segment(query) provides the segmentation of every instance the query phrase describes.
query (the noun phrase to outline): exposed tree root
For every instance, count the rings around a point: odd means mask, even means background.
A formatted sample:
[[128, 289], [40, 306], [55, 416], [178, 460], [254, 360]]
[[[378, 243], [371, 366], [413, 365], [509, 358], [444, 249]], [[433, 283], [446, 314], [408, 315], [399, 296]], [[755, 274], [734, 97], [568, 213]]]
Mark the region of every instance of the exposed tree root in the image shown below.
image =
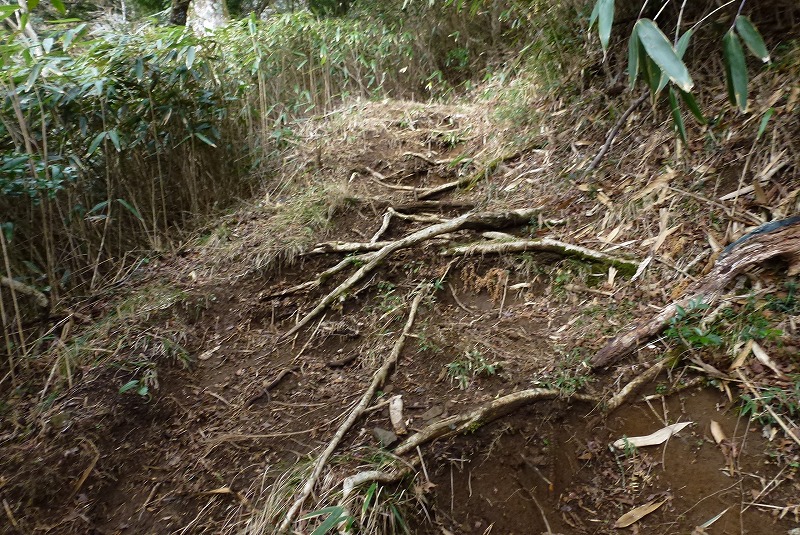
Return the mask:
[[354, 258], [345, 258], [335, 265], [319, 274], [316, 279], [299, 284], [283, 290], [262, 296], [260, 300], [275, 298], [293, 294], [301, 291], [312, 290], [320, 286], [326, 280], [330, 277], [342, 271], [348, 267], [359, 261], [364, 262], [371, 258], [371, 253], [367, 253]]
[[[402, 455], [425, 443], [441, 437], [459, 433], [482, 426], [510, 413], [519, 408], [534, 401], [560, 398], [564, 394], [559, 390], [538, 388], [520, 391], [492, 400], [467, 412], [451, 416], [433, 423], [411, 436], [398, 446], [394, 451], [397, 455]], [[570, 399], [594, 403], [599, 401], [594, 397], [581, 394], [574, 394]]]
[[[409, 247], [443, 234], [463, 229], [500, 228], [522, 224], [526, 222], [539, 213], [540, 208], [530, 208], [503, 212], [488, 212], [468, 213], [448, 221], [427, 227], [411, 234], [402, 239], [391, 242], [379, 250], [371, 254], [368, 261], [337, 287], [320, 300], [316, 307], [309, 312], [294, 326], [281, 336], [281, 340], [288, 338], [303, 328], [320, 314], [338, 298], [353, 287], [370, 273], [387, 257], [398, 250]], [[353, 259], [344, 259], [350, 263]]]
[[656, 363], [652, 366], [636, 377], [627, 384], [615, 395], [605, 403], [604, 414], [607, 415], [617, 409], [624, 403], [646, 383], [655, 379], [664, 368], [665, 364], [664, 360]]
[[471, 255], [500, 254], [528, 251], [538, 251], [551, 252], [607, 264], [626, 269], [635, 270], [640, 263], [598, 251], [548, 238], [539, 238], [539, 239], [504, 241], [491, 241], [459, 246], [446, 250], [442, 254], [446, 256], [462, 255], [467, 256]]
[[354, 409], [341, 425], [328, 445], [314, 463], [313, 470], [304, 484], [298, 497], [287, 512], [278, 530], [279, 533], [285, 533], [294, 521], [300, 509], [313, 490], [328, 460], [340, 443], [344, 436], [367, 408], [372, 400], [377, 390], [385, 381], [391, 369], [395, 366], [415, 319], [420, 303], [427, 293], [428, 287], [419, 289], [411, 304], [408, 317], [402, 332], [395, 344], [391, 352], [382, 365], [375, 373], [369, 386]]
[[790, 263], [789, 275], [800, 273], [800, 216], [787, 219], [769, 223], [742, 238], [727, 248], [710, 273], [692, 285], [687, 292], [688, 296], [668, 305], [652, 318], [644, 323], [632, 325], [629, 330], [608, 342], [591, 360], [591, 365], [595, 368], [611, 364], [633, 352], [640, 344], [646, 342], [661, 331], [675, 315], [679, 307], [685, 308], [691, 303], [700, 300], [711, 305], [718, 299], [722, 290], [734, 277], [748, 268], [775, 257], [786, 257]]

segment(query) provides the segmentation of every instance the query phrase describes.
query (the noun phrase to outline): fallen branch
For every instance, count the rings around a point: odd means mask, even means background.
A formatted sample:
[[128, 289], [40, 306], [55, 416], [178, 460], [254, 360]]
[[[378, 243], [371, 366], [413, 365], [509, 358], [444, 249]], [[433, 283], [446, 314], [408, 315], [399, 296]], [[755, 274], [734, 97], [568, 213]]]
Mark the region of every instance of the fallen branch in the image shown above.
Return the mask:
[[[468, 412], [451, 416], [430, 424], [401, 443], [393, 452], [398, 455], [403, 455], [421, 445], [438, 438], [463, 432], [484, 425], [510, 413], [517, 409], [534, 401], [554, 399], [561, 397], [564, 393], [559, 390], [535, 388], [516, 392], [490, 401]], [[597, 398], [581, 394], [574, 394], [570, 399], [597, 403]]]
[[530, 208], [503, 212], [492, 212], [468, 213], [448, 221], [428, 227], [413, 233], [402, 239], [390, 243], [370, 255], [369, 261], [328, 294], [294, 326], [281, 336], [281, 340], [288, 338], [303, 328], [336, 300], [375, 269], [384, 259], [396, 251], [419, 243], [439, 235], [463, 229], [499, 228], [522, 224], [528, 221], [539, 212], [541, 208]]
[[716, 301], [727, 284], [740, 273], [753, 266], [775, 257], [786, 257], [790, 263], [788, 274], [793, 275], [800, 272], [800, 216], [765, 224], [727, 247], [711, 272], [691, 286], [687, 292], [688, 296], [666, 306], [657, 314], [645, 323], [632, 325], [628, 331], [611, 340], [592, 358], [591, 363], [593, 368], [609, 365], [633, 352], [640, 344], [648, 341], [662, 330], [677, 313], [678, 307], [685, 308], [692, 302], [701, 301], [711, 306]]
[[405, 213], [432, 210], [455, 210], [459, 209], [466, 210], [471, 210], [475, 208], [474, 203], [454, 201], [419, 200], [421, 201], [411, 201], [392, 206], [396, 211]]
[[492, 241], [458, 246], [442, 252], [443, 256], [501, 254], [516, 252], [533, 251], [551, 252], [607, 264], [632, 270], [636, 270], [639, 264], [638, 262], [614, 256], [598, 251], [548, 238], [540, 238], [538, 239], [524, 239], [509, 241]]
[[340, 443], [344, 436], [363, 413], [373, 398], [378, 388], [383, 385], [390, 371], [399, 359], [400, 353], [413, 325], [420, 303], [427, 293], [425, 288], [420, 288], [411, 304], [407, 321], [391, 352], [382, 365], [375, 373], [369, 386], [354, 409], [343, 423], [339, 427], [333, 438], [320, 456], [316, 459], [312, 472], [304, 484], [299, 497], [295, 501], [287, 512], [277, 532], [285, 533], [294, 521], [300, 509], [313, 490], [328, 460]]
[[417, 195], [417, 199], [426, 199], [451, 190], [459, 188], [464, 189], [471, 187], [479, 181], [488, 177], [498, 168], [505, 163], [520, 157], [530, 150], [539, 145], [540, 140], [535, 139], [524, 146], [510, 153], [498, 157], [491, 160], [481, 169], [467, 176], [463, 177], [458, 180], [437, 186]]
[[48, 308], [49, 301], [46, 295], [38, 290], [30, 286], [11, 278], [3, 276], [0, 276], [0, 284], [9, 288], [18, 293], [32, 297], [38, 306], [42, 308]]
[[314, 248], [302, 253], [301, 256], [305, 256], [322, 254], [337, 253], [349, 254], [359, 252], [377, 251], [393, 243], [392, 241], [358, 242], [343, 242], [338, 241], [334, 242], [322, 242], [315, 244]]
[[385, 182], [388, 179], [384, 175], [368, 167], [364, 168], [369, 174], [371, 180], [380, 185], [388, 189], [399, 191], [415, 192], [419, 192], [426, 191], [425, 189], [421, 189], [413, 186], [407, 186], [392, 184]]

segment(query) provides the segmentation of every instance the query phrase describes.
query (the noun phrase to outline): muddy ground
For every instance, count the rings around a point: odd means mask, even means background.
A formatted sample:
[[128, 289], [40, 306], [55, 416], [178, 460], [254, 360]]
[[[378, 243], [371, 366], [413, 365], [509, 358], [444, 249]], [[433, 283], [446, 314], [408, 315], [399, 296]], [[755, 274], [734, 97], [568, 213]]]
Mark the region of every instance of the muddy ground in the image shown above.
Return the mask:
[[[592, 371], [585, 362], [608, 340], [628, 325], [649, 317], [680, 294], [690, 278], [699, 278], [714, 260], [707, 252], [709, 234], [723, 245], [735, 238], [723, 212], [694, 198], [737, 187], [721, 175], [693, 197], [675, 193], [693, 188], [693, 177], [668, 176], [674, 190], [652, 185], [659, 177], [629, 177], [585, 187], [570, 177], [541, 179], [562, 154], [542, 141], [482, 162], [462, 162], [459, 155], [491, 144], [483, 120], [460, 109], [383, 103], [366, 110], [358, 136], [331, 148], [311, 142], [295, 156], [300, 170], [333, 177], [336, 201], [321, 204], [326, 227], [310, 239], [367, 242], [377, 232], [388, 205], [410, 215], [448, 219], [470, 211], [543, 207], [539, 218], [502, 231], [518, 237], [548, 236], [641, 261], [657, 240], [662, 253], [636, 282], [631, 274], [567, 255], [533, 252], [461, 258], [441, 255], [444, 247], [481, 240], [480, 231], [463, 231], [398, 252], [294, 337], [280, 338], [350, 272], [324, 280], [319, 288], [280, 294], [340, 262], [343, 253], [300, 255], [265, 262], [259, 243], [282, 238], [276, 214], [294, 205], [281, 191], [234, 215], [176, 254], [156, 259], [113, 290], [114, 297], [76, 304], [68, 321], [72, 332], [87, 334], [66, 344], [94, 358], [81, 361], [80, 380], [41, 396], [19, 393], [5, 409], [0, 484], [4, 510], [0, 532], [93, 533], [104, 534], [268, 532], [281, 517], [308, 468], [358, 400], [401, 333], [414, 292], [428, 292], [395, 368], [371, 405], [401, 394], [408, 433], [501, 396], [532, 387], [559, 390], [558, 399], [533, 402], [461, 434], [437, 439], [398, 459], [393, 454], [392, 426], [386, 406], [367, 412], [346, 435], [301, 513], [336, 504], [342, 479], [363, 470], [411, 465], [414, 469], [399, 482], [360, 489], [350, 510], [361, 532], [438, 534], [623, 533], [786, 533], [800, 525], [800, 448], [778, 424], [741, 413], [740, 383], [714, 377], [691, 361], [691, 357], [727, 371], [731, 356], [717, 346], [689, 350], [673, 340], [659, 338], [613, 369]], [[724, 302], [736, 314], [768, 294], [785, 295], [785, 264], [776, 263], [739, 280]], [[798, 373], [796, 311], [769, 313], [783, 333], [762, 343], [788, 378]], [[674, 364], [608, 415], [604, 402], [664, 355]], [[408, 188], [430, 188], [479, 170], [491, 160], [491, 172], [469, 188], [447, 191], [423, 205]], [[616, 439], [649, 434], [677, 421], [693, 423], [660, 446], [613, 449]], [[432, 223], [394, 218], [380, 240], [396, 240]], [[614, 528], [620, 516], [649, 502], [662, 505], [630, 527]], [[772, 373], [752, 357], [742, 367], [753, 381]], [[311, 533], [321, 517], [295, 523], [297, 533]], [[575, 392], [597, 401], [576, 401]], [[726, 437], [711, 431], [715, 421]]]

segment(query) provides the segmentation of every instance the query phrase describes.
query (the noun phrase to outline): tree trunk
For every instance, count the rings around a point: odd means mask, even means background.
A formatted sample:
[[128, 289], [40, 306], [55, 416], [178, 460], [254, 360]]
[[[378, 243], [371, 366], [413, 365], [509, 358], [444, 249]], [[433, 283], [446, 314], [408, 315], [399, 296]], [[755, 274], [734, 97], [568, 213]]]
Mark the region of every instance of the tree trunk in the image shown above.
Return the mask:
[[170, 15], [170, 23], [176, 25], [185, 26], [186, 24], [189, 5], [191, 0], [173, 0]]
[[225, 0], [193, 0], [188, 10], [187, 23], [190, 28], [198, 35], [205, 35], [207, 32], [212, 31], [226, 24], [228, 20], [228, 14]]

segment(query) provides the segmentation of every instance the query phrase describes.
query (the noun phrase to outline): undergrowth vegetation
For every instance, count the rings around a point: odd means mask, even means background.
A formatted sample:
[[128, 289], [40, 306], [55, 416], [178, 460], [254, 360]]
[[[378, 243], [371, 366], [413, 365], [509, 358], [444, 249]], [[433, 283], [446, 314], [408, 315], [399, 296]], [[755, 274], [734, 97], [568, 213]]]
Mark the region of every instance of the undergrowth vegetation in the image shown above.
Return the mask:
[[[402, 10], [361, 6], [349, 17], [318, 17], [306, 11], [277, 14], [263, 21], [252, 17], [235, 22], [211, 36], [198, 37], [180, 27], [160, 27], [138, 21], [116, 29], [67, 21], [47, 26], [40, 47], [33, 47], [20, 31], [2, 30], [3, 93], [0, 153], [0, 217], [7, 256], [2, 274], [48, 296], [50, 305], [128, 276], [141, 256], [175, 248], [209, 215], [220, 213], [238, 199], [253, 198], [283, 164], [282, 151], [293, 146], [299, 119], [326, 113], [346, 98], [439, 97], [489, 74], [489, 66], [504, 65], [495, 55], [511, 54], [523, 46], [530, 15], [522, 3], [489, 2], [476, 11], [449, 4], [411, 3]], [[16, 313], [31, 318], [36, 308], [20, 295]], [[269, 189], [293, 194], [304, 185], [273, 184]], [[9, 334], [14, 351], [26, 345], [23, 332]]]

